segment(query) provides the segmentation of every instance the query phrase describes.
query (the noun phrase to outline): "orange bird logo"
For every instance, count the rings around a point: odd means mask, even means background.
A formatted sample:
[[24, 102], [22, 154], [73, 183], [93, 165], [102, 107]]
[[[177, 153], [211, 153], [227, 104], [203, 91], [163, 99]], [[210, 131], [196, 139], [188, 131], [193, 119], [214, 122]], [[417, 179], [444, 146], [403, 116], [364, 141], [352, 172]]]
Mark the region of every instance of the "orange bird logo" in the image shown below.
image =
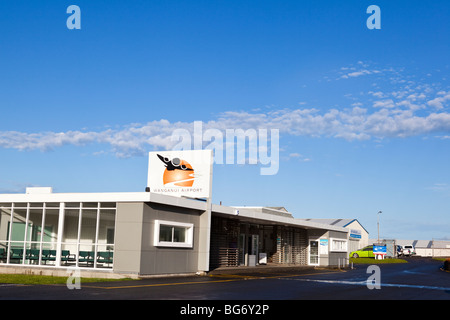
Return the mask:
[[194, 170], [190, 164], [187, 161], [176, 158], [170, 159], [157, 154], [158, 158], [164, 163], [166, 168], [163, 175], [163, 181], [164, 185], [168, 184], [172, 184], [176, 186], [187, 187], [192, 187], [194, 180]]

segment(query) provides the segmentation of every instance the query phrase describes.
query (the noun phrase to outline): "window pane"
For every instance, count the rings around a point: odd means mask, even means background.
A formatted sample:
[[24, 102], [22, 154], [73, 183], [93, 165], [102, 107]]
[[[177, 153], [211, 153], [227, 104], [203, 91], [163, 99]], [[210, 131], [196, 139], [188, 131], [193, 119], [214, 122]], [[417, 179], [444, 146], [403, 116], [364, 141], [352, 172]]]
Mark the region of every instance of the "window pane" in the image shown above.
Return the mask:
[[30, 203], [30, 207], [34, 207], [41, 208], [43, 207], [43, 203]]
[[103, 208], [116, 208], [116, 203], [114, 202], [102, 202], [104, 203], [100, 203], [100, 207]]
[[192, 230], [195, 225], [188, 223], [165, 221], [156, 220], [154, 227], [154, 246], [168, 247], [187, 248], [192, 247], [193, 241], [193, 234]]
[[82, 212], [82, 221], [81, 228], [80, 243], [95, 243], [96, 231], [97, 214], [97, 210], [84, 209]]
[[0, 242], [0, 263], [6, 263], [7, 261], [7, 257], [8, 243], [6, 242]]
[[42, 241], [48, 243], [57, 243], [58, 233], [59, 209], [46, 209], [45, 215], [44, 220], [45, 218], [45, 224], [43, 237]]
[[46, 203], [46, 207], [48, 208], [51, 207], [55, 208], [55, 207], [59, 208], [60, 204], [61, 203]]
[[41, 236], [42, 222], [43, 210], [41, 209], [30, 209], [29, 216], [29, 221], [30, 229], [27, 236], [27, 241], [38, 242], [42, 241], [41, 240]]
[[80, 245], [80, 249], [78, 253], [78, 260], [79, 266], [86, 267], [94, 267], [95, 259], [95, 246], [93, 245]]
[[9, 208], [1, 208], [0, 211], [0, 240], [8, 240], [7, 238], [9, 230], [8, 229], [10, 223], [11, 213], [11, 209]]
[[78, 202], [68, 202], [70, 203], [65, 203], [65, 207], [68, 208], [78, 208], [80, 207], [80, 203]]
[[70, 243], [76, 243], [78, 238], [78, 234], [79, 214], [79, 209], [65, 209], [64, 227], [63, 238], [63, 242]]
[[99, 233], [97, 243], [100, 244], [104, 244], [113, 245], [114, 243], [115, 218], [115, 210], [102, 209], [100, 212], [99, 229]]
[[186, 228], [176, 227], [174, 227], [174, 237], [173, 241], [176, 242], [186, 242]]
[[83, 202], [82, 204], [83, 208], [96, 208], [98, 207], [98, 203], [96, 202]]
[[[19, 241], [23, 242], [25, 239], [25, 231], [26, 213], [27, 209], [16, 209], [14, 210], [13, 219], [13, 224], [11, 230], [11, 235], [10, 240], [13, 241]], [[12, 243], [12, 247], [16, 246], [23, 247], [23, 243]]]
[[159, 241], [168, 242], [172, 242], [172, 231], [173, 227], [162, 225], [160, 226]]

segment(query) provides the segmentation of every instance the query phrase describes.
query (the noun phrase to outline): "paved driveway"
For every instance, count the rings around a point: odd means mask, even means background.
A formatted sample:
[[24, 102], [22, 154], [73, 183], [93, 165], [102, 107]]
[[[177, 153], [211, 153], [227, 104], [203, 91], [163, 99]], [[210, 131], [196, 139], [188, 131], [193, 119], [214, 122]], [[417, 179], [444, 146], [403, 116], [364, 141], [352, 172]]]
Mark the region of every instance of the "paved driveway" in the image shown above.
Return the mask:
[[[255, 301], [272, 300], [375, 300], [379, 299], [406, 300], [417, 299], [450, 300], [450, 273], [439, 270], [442, 263], [430, 259], [410, 258], [408, 264], [398, 264], [380, 265], [380, 269], [368, 270], [368, 265], [355, 265], [355, 269], [346, 271], [305, 268], [271, 268], [239, 269], [223, 271], [217, 270], [207, 277], [192, 277], [149, 279], [134, 281], [95, 283], [81, 283], [81, 289], [69, 290], [65, 285], [53, 286], [31, 285], [31, 286], [0, 284], [0, 299], [31, 299], [35, 300], [48, 299], [77, 299], [90, 300], [94, 299], [111, 300], [118, 299], [179, 300], [199, 301], [212, 300], [218, 301], [233, 300], [251, 300]], [[368, 285], [368, 278], [374, 279]], [[378, 279], [379, 283], [373, 282]]]

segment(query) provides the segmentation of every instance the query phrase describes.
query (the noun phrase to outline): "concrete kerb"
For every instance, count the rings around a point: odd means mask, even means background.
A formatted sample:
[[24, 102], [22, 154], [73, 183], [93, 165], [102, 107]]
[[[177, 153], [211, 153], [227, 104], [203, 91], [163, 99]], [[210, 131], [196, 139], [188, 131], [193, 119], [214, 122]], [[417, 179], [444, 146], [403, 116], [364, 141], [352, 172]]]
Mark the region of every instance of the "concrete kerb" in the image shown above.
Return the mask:
[[267, 277], [293, 275], [298, 275], [316, 273], [329, 272], [333, 271], [338, 273], [341, 269], [334, 268], [330, 268], [310, 266], [300, 266], [296, 265], [288, 266], [285, 265], [281, 266], [270, 266], [266, 265], [264, 266], [242, 267], [230, 267], [218, 268], [213, 270], [208, 273], [209, 276], [216, 277], [220, 276], [224, 277], [229, 276]]
[[116, 279], [124, 279], [129, 278], [134, 279], [138, 279], [137, 275], [129, 274], [121, 274], [115, 273], [110, 270], [94, 270], [69, 268], [45, 267], [26, 267], [22, 266], [18, 267], [9, 265], [4, 266], [0, 266], [0, 274], [14, 274], [31, 275], [44, 276], [65, 277], [69, 277], [74, 270], [80, 271], [79, 272], [80, 277], [89, 278]]
[[45, 267], [30, 267], [22, 266], [18, 267], [9, 265], [0, 265], [0, 274], [16, 274], [44, 276], [69, 277], [74, 270], [79, 271], [79, 276], [85, 278], [116, 279], [131, 279], [135, 280], [144, 279], [153, 279], [200, 276], [219, 277], [241, 277], [262, 278], [266, 277], [283, 276], [330, 272], [338, 272], [342, 269], [311, 266], [285, 265], [280, 266], [276, 265], [271, 266], [269, 265], [246, 267], [247, 266], [233, 267], [224, 267], [215, 269], [208, 272], [196, 273], [167, 274], [151, 275], [126, 274], [116, 273], [111, 270], [92, 270], [80, 268], [79, 269], [71, 268]]

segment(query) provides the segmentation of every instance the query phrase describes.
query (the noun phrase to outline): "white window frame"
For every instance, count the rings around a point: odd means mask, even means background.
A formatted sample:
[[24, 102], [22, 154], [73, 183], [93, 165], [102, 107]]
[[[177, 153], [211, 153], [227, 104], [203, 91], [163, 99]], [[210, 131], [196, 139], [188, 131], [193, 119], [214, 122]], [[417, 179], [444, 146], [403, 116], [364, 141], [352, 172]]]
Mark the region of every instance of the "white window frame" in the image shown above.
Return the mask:
[[[347, 252], [348, 250], [348, 240], [346, 239], [334, 238], [330, 238], [330, 252]], [[335, 243], [336, 241], [344, 243], [344, 248], [336, 248]]]
[[[193, 248], [193, 234], [194, 224], [188, 223], [184, 223], [171, 221], [159, 220], [155, 220], [154, 229], [154, 247], [164, 247], [187, 248]], [[161, 225], [171, 227], [180, 227], [186, 229], [186, 235], [185, 242], [164, 241], [160, 241], [160, 229]], [[173, 233], [172, 236], [173, 238]]]

